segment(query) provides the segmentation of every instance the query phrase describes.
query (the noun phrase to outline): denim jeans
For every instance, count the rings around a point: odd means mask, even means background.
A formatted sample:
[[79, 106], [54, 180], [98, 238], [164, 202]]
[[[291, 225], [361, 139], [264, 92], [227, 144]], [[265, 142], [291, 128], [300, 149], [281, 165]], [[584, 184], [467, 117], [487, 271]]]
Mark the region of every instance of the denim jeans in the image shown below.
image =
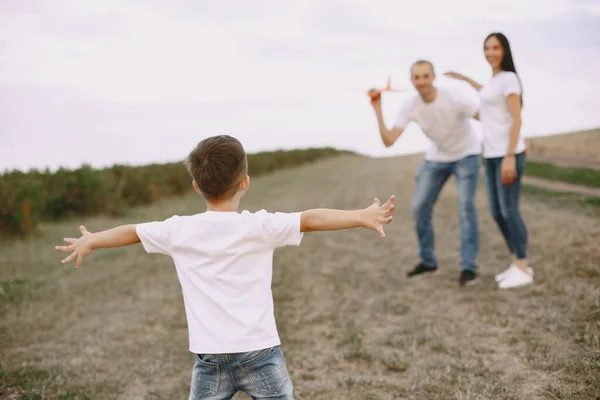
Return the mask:
[[425, 161], [420, 168], [416, 175], [416, 192], [412, 202], [412, 211], [414, 224], [419, 244], [418, 255], [423, 263], [430, 266], [437, 265], [436, 255], [434, 249], [434, 231], [432, 221], [432, 215], [433, 207], [444, 184], [451, 175], [455, 176], [458, 189], [458, 202], [461, 237], [461, 270], [477, 271], [475, 260], [478, 253], [479, 243], [479, 235], [478, 216], [474, 201], [481, 163], [481, 157], [477, 155], [471, 155], [453, 162], [439, 162]]
[[515, 156], [516, 162], [517, 178], [512, 184], [508, 185], [501, 184], [501, 165], [503, 157], [485, 159], [486, 173], [486, 184], [489, 209], [492, 216], [495, 220], [512, 254], [519, 259], [527, 258], [527, 252], [528, 232], [519, 211], [520, 190], [522, 175], [525, 167], [526, 161], [524, 152]]
[[260, 350], [242, 353], [220, 354], [197, 354], [192, 374], [190, 395], [189, 400], [229, 400], [239, 391], [245, 392], [254, 399], [285, 400], [294, 400], [293, 393], [293, 386], [280, 346], [276, 346]]

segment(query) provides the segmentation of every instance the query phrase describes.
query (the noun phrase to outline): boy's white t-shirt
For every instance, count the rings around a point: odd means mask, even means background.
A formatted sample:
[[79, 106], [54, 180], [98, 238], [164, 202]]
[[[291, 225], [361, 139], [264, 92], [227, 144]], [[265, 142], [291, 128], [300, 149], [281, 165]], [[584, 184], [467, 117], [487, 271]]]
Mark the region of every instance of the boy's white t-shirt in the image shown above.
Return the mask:
[[[484, 158], [493, 158], [505, 156], [507, 152], [510, 138], [510, 132], [513, 120], [508, 107], [507, 98], [510, 94], [516, 94], [521, 95], [522, 91], [520, 83], [517, 76], [514, 72], [504, 71], [497, 74], [485, 85], [480, 90], [480, 98], [481, 102], [480, 111], [480, 120], [482, 125], [483, 149], [483, 154]], [[520, 134], [514, 153], [519, 153], [525, 150], [525, 142], [522, 134]]]
[[482, 153], [480, 136], [472, 126], [471, 121], [478, 111], [478, 105], [463, 94], [458, 91], [445, 88], [437, 88], [436, 97], [432, 103], [425, 103], [418, 93], [405, 103], [398, 113], [394, 126], [405, 129], [409, 122], [415, 122], [420, 126], [424, 134], [430, 139], [431, 143], [426, 155], [427, 160], [439, 162], [453, 162], [470, 155], [478, 155]]
[[165, 220], [138, 224], [135, 229], [146, 252], [164, 254], [172, 257], [180, 281], [188, 324], [190, 351], [197, 354], [208, 353], [231, 353], [252, 351], [279, 345], [280, 340], [276, 326], [271, 288], [274, 249], [283, 246], [299, 246], [303, 237], [300, 227], [301, 213], [269, 213], [264, 210], [253, 213], [245, 210], [241, 212], [219, 212], [211, 211], [189, 216], [174, 216]]

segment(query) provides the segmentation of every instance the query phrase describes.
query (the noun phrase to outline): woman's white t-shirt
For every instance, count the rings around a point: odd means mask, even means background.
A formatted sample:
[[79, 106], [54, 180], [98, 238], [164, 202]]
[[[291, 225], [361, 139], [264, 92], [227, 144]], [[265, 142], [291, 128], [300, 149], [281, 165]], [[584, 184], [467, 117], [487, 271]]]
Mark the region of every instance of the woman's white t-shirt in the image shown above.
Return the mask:
[[[513, 121], [512, 117], [508, 108], [507, 97], [511, 94], [516, 94], [521, 95], [522, 91], [518, 77], [514, 72], [506, 71], [502, 71], [494, 76], [489, 82], [480, 89], [480, 120], [482, 129], [483, 145], [483, 158], [489, 158], [502, 157], [506, 155], [508, 148], [511, 128]], [[517, 154], [525, 150], [525, 143], [522, 135], [520, 132], [515, 151]]]

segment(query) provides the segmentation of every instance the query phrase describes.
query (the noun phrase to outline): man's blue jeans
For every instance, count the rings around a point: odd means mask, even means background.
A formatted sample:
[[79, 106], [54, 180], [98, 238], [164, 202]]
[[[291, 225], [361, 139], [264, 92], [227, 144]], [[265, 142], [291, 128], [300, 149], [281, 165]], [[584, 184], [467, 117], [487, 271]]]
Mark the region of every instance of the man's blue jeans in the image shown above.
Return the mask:
[[189, 400], [231, 400], [238, 391], [247, 392], [253, 399], [272, 400], [293, 400], [293, 386], [280, 345], [264, 349], [242, 353], [220, 354], [197, 354], [192, 375]]
[[439, 162], [425, 161], [420, 168], [416, 175], [416, 191], [412, 204], [412, 211], [415, 228], [419, 243], [419, 250], [418, 254], [422, 263], [430, 266], [437, 265], [437, 260], [434, 248], [434, 232], [432, 220], [433, 207], [444, 184], [451, 175], [455, 176], [458, 189], [458, 202], [461, 237], [461, 270], [477, 271], [475, 260], [478, 253], [479, 243], [479, 234], [478, 217], [474, 199], [480, 171], [481, 161], [480, 155], [471, 155], [457, 161], [451, 162]]

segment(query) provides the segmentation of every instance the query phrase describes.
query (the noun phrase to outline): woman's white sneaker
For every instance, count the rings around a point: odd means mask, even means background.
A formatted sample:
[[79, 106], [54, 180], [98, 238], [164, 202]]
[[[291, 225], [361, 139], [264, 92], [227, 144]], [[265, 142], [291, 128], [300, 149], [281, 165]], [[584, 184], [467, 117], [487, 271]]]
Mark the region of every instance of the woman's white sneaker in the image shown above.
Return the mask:
[[516, 266], [513, 264], [511, 264], [507, 269], [500, 273], [495, 276], [495, 281], [498, 283], [505, 279]]
[[516, 267], [511, 270], [499, 284], [499, 289], [504, 289], [515, 288], [525, 286], [533, 283], [533, 272], [530, 267], [528, 273], [524, 272], [520, 269]]
[[[506, 270], [500, 273], [495, 276], [495, 280], [498, 284], [499, 283], [509, 276], [514, 269], [518, 269], [515, 264], [511, 264]], [[531, 267], [528, 267], [528, 272], [533, 278], [534, 273]]]

